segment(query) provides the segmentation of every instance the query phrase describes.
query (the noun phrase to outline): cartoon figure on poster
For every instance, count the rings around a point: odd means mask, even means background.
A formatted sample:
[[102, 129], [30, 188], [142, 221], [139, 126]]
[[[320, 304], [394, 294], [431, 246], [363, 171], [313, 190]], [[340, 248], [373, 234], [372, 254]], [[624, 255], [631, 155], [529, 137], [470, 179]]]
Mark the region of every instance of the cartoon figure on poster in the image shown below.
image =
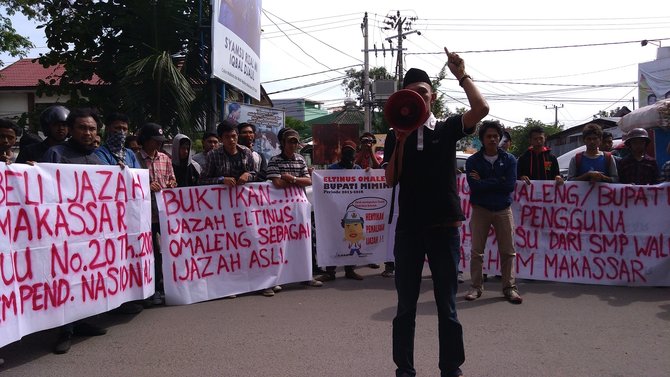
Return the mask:
[[349, 252], [342, 255], [352, 256], [356, 254], [359, 256], [363, 256], [361, 251], [362, 247], [362, 242], [365, 238], [364, 229], [364, 221], [362, 216], [358, 212], [348, 209], [351, 207], [348, 207], [344, 217], [341, 221], [341, 225], [344, 230], [344, 239], [348, 245]]

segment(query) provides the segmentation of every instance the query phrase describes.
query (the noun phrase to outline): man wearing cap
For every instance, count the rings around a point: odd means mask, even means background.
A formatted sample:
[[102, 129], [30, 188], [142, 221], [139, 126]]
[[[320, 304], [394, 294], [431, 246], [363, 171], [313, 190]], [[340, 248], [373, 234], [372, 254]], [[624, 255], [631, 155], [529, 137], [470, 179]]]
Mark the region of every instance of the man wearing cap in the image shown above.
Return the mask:
[[[353, 141], [349, 140], [343, 143], [341, 150], [341, 156], [339, 161], [328, 166], [328, 169], [362, 169], [362, 167], [354, 162], [355, 155], [357, 147]], [[355, 237], [348, 237], [347, 229], [352, 227], [355, 224], [360, 224], [362, 230], [363, 219], [358, 216], [356, 212], [348, 211], [342, 221], [342, 226], [345, 230], [345, 238], [349, 241], [350, 245], [351, 255], [355, 253], [356, 247], [360, 255], [360, 241], [354, 240]], [[322, 281], [331, 281], [336, 279], [336, 266], [326, 266], [326, 273], [318, 277], [317, 280]], [[345, 277], [349, 279], [358, 280], [363, 280], [364, 277], [354, 271], [355, 265], [347, 265], [345, 268]]]
[[437, 121], [430, 109], [437, 96], [427, 73], [414, 67], [408, 71], [403, 82], [403, 88], [414, 91], [421, 96], [429, 112], [427, 121], [415, 130], [395, 130], [387, 153], [392, 152], [385, 173], [388, 185], [400, 184], [400, 191], [398, 200], [399, 214], [396, 230], [394, 251], [395, 261], [395, 281], [398, 298], [397, 314], [393, 321], [393, 358], [397, 367], [395, 376], [415, 376], [414, 351], [415, 320], [423, 267], [426, 256], [431, 271], [438, 314], [439, 332], [439, 366], [442, 377], [462, 376], [460, 368], [465, 359], [462, 328], [457, 317], [455, 299], [458, 286], [457, 277], [460, 254], [460, 238], [459, 229], [465, 219], [461, 209], [456, 187], [456, 144], [459, 139], [473, 133], [478, 123], [488, 114], [489, 106], [465, 70], [464, 61], [455, 53], [451, 53], [445, 48], [449, 69], [465, 92], [471, 108], [463, 114], [450, 117], [444, 121]]
[[166, 154], [160, 151], [160, 149], [166, 140], [161, 125], [154, 123], [147, 123], [139, 130], [138, 137], [138, 141], [142, 148], [136, 155], [138, 161], [141, 167], [145, 169], [149, 169], [149, 173], [152, 205], [152, 230], [155, 264], [155, 295], [146, 303], [154, 305], [159, 305], [164, 304], [162, 264], [162, 258], [159, 241], [160, 227], [157, 207], [155, 193], [164, 189], [178, 187], [173, 169], [171, 158]]
[[617, 167], [619, 175], [619, 182], [625, 184], [648, 185], [653, 185], [659, 183], [659, 172], [656, 160], [646, 154], [646, 149], [650, 141], [647, 130], [641, 128], [635, 128], [626, 135], [625, 145], [630, 149], [630, 154], [620, 161]]
[[[293, 186], [303, 188], [311, 185], [312, 183], [308, 168], [305, 159], [298, 152], [300, 141], [298, 132], [290, 128], [285, 128], [280, 131], [278, 135], [280, 142], [281, 153], [275, 156], [271, 157], [268, 163], [266, 173], [266, 178], [272, 181], [273, 185], [278, 188], [285, 188]], [[313, 287], [318, 287], [322, 286], [322, 282], [314, 279], [302, 283], [305, 285]]]

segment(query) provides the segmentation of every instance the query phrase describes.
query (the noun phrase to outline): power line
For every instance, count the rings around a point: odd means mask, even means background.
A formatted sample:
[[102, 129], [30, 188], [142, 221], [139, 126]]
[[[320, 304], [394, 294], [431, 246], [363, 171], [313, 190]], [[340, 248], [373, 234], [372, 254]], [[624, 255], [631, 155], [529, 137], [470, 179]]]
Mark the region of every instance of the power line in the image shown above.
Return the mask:
[[[301, 47], [296, 43], [285, 33], [284, 33], [291, 43], [292, 43], [300, 49], [303, 53], [311, 58], [319, 64], [322, 65], [330, 70], [332, 70], [333, 69], [329, 67], [323, 63], [318, 60], [308, 53]], [[268, 15], [269, 12], [266, 12], [264, 9], [263, 12], [270, 21], [274, 23], [274, 20], [270, 19]], [[277, 28], [281, 30], [278, 25], [274, 24], [278, 27]]]
[[295, 90], [302, 89], [314, 86], [337, 81], [342, 80], [348, 76], [342, 76], [340, 77], [325, 80], [300, 86], [268, 93], [267, 92], [268, 95], [286, 92]]
[[[346, 53], [321, 40], [306, 32], [305, 32], [300, 28], [288, 22], [268, 11], [264, 10], [263, 11], [267, 18], [267, 14], [269, 14], [282, 21], [286, 23], [292, 27], [303, 32], [303, 33], [312, 38], [338, 52], [342, 53], [342, 54], [362, 63], [362, 60]], [[274, 23], [273, 19], [271, 21]]]
[[[634, 43], [639, 44], [641, 40], [635, 40], [633, 41], [614, 42], [596, 43], [587, 44], [567, 45], [537, 47], [516, 48], [506, 49], [500, 49], [478, 50], [454, 51], [458, 53], [483, 53], [506, 52], [541, 50], [571, 48], [591, 47], [612, 45], [629, 44]], [[441, 52], [413, 53], [408, 53], [405, 55], [428, 55], [445, 54], [442, 50]], [[653, 38], [649, 40], [660, 41], [665, 41], [670, 40], [670, 38]]]
[[299, 78], [326, 73], [343, 69], [351, 68], [361, 66], [358, 64], [354, 65], [336, 68], [331, 70], [323, 71], [312, 73], [296, 76], [285, 78], [278, 79], [262, 82], [262, 84], [267, 84], [276, 82], [289, 80]]

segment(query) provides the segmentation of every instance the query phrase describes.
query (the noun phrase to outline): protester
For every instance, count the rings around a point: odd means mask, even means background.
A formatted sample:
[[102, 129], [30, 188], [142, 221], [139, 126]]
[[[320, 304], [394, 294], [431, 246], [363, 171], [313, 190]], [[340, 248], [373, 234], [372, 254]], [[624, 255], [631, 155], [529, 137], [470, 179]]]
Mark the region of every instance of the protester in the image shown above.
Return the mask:
[[369, 168], [378, 169], [382, 167], [379, 160], [372, 149], [377, 141], [373, 133], [366, 132], [361, 135], [360, 140], [360, 149], [355, 157], [355, 163], [359, 165], [364, 169], [371, 169]]
[[254, 169], [254, 162], [251, 150], [244, 146], [238, 144], [238, 132], [236, 126], [225, 119], [217, 125], [217, 133], [220, 140], [220, 146], [207, 154], [206, 158], [206, 162], [202, 170], [199, 182], [202, 185], [217, 184], [217, 183], [229, 186], [241, 185], [246, 183], [255, 181], [256, 177], [256, 172]]
[[117, 113], [112, 113], [105, 117], [106, 124], [105, 133], [105, 143], [95, 150], [96, 154], [105, 165], [119, 165], [123, 167], [127, 166], [131, 168], [140, 168], [140, 165], [133, 151], [125, 147], [128, 135], [129, 123], [129, 119], [125, 114]]
[[70, 138], [63, 143], [54, 146], [48, 149], [42, 158], [42, 162], [73, 164], [89, 164], [98, 165], [103, 164], [99, 157], [95, 153], [94, 141], [101, 124], [100, 116], [92, 109], [85, 108], [81, 108], [71, 111], [66, 120], [68, 131]]
[[178, 187], [186, 187], [199, 185], [198, 184], [201, 168], [199, 164], [192, 159], [191, 139], [182, 134], [176, 134], [173, 140], [172, 147], [172, 165]]
[[164, 295], [162, 265], [162, 257], [159, 240], [160, 238], [160, 227], [155, 193], [163, 189], [177, 187], [177, 183], [175, 177], [170, 157], [166, 154], [159, 151], [166, 140], [161, 125], [154, 123], [147, 123], [139, 130], [138, 137], [138, 141], [142, 148], [136, 155], [141, 167], [149, 170], [150, 186], [151, 191], [152, 225], [152, 233], [155, 264], [155, 292], [151, 299], [147, 301], [147, 305], [160, 305], [164, 303]]
[[496, 238], [500, 257], [500, 268], [502, 277], [503, 293], [509, 302], [517, 304], [522, 303], [522, 299], [518, 292], [515, 282], [514, 273], [514, 264], [516, 260], [516, 255], [514, 245], [514, 221], [511, 207], [512, 201], [512, 193], [515, 188], [517, 168], [517, 162], [514, 156], [498, 147], [500, 139], [503, 134], [502, 125], [497, 121], [484, 121], [479, 129], [479, 138], [483, 145], [482, 149], [468, 158], [466, 162], [466, 170], [467, 178], [470, 189], [470, 202], [472, 206], [472, 214], [470, 220], [470, 229], [472, 236], [471, 259], [471, 288], [465, 296], [466, 300], [471, 301], [481, 297], [483, 289], [483, 271], [484, 255], [487, 237], [491, 226], [495, 229]]
[[[341, 151], [340, 161], [332, 164], [327, 169], [362, 169], [362, 167], [354, 162], [357, 145], [352, 141], [347, 141], [343, 143]], [[326, 273], [318, 277], [316, 280], [324, 282], [325, 281], [331, 281], [336, 279], [336, 266], [326, 266]], [[355, 272], [355, 265], [347, 265], [345, 268], [345, 277], [349, 279], [358, 280], [364, 280], [363, 276]], [[359, 218], [355, 219], [348, 219], [345, 214], [345, 218], [341, 220], [343, 228], [347, 222], [358, 222], [363, 221]]]
[[194, 155], [192, 158], [195, 161], [199, 164], [202, 169], [206, 162], [206, 155], [212, 150], [216, 149], [219, 145], [219, 140], [217, 134], [213, 132], [206, 132], [203, 134], [202, 141], [203, 151]]
[[[78, 164], [99, 165], [103, 164], [96, 154], [94, 153], [95, 149], [93, 145], [94, 137], [97, 133], [101, 123], [100, 119], [97, 113], [91, 109], [74, 109], [67, 115], [66, 122], [70, 138], [67, 142], [49, 148], [42, 158], [43, 162], [70, 164]], [[106, 334], [107, 330], [82, 321], [67, 324], [61, 327], [61, 332], [54, 348], [54, 353], [61, 354], [67, 353], [71, 347], [71, 343], [73, 335], [86, 336], [97, 336]]]
[[570, 161], [568, 172], [568, 180], [575, 181], [605, 182], [610, 183], [618, 181], [618, 173], [616, 163], [610, 152], [603, 152], [599, 150], [600, 145], [602, 141], [602, 130], [600, 126], [594, 123], [590, 123], [584, 126], [582, 133], [582, 137], [586, 147], [586, 151], [577, 153]]
[[[387, 168], [392, 154], [391, 152], [394, 147], [395, 143], [395, 132], [392, 127], [388, 132], [385, 139], [384, 146], [384, 154], [383, 159], [381, 164], [381, 168], [385, 169]], [[395, 267], [395, 263], [392, 261], [388, 261], [384, 263], [384, 269], [381, 274], [382, 278], [383, 277], [389, 278], [394, 276]]]
[[267, 162], [265, 156], [255, 151], [254, 146], [256, 134], [256, 128], [253, 124], [247, 123], [241, 123], [237, 126], [239, 137], [239, 144], [248, 147], [252, 152], [254, 163], [254, 171], [257, 173], [256, 180], [261, 181], [265, 180], [265, 173], [267, 166]]
[[15, 123], [9, 120], [4, 119], [0, 119], [0, 161], [9, 164], [13, 162], [15, 158], [12, 148], [16, 142], [17, 136], [20, 136], [21, 130]]
[[[312, 182], [306, 162], [302, 156], [298, 152], [300, 141], [298, 132], [289, 128], [283, 128], [279, 134], [281, 153], [273, 157], [269, 160], [266, 172], [267, 179], [271, 180], [274, 186], [278, 188], [297, 187], [303, 188], [309, 186], [311, 186]], [[309, 280], [301, 284], [313, 287], [318, 287], [322, 286], [322, 282], [314, 279]]]
[[614, 141], [613, 135], [611, 132], [603, 131], [602, 142], [600, 148], [600, 150], [604, 152], [608, 152], [612, 153], [612, 157], [613, 157], [617, 166], [623, 157], [618, 155], [621, 150], [614, 151], [613, 147]]
[[141, 146], [139, 145], [137, 136], [133, 135], [129, 135], [126, 137], [125, 146], [126, 148], [131, 150], [132, 151], [136, 154], [141, 150]]
[[511, 148], [512, 139], [511, 135], [507, 130], [503, 130], [503, 136], [499, 144], [499, 148], [506, 152], [509, 152], [510, 146]]
[[651, 141], [646, 130], [642, 128], [636, 128], [625, 134], [625, 145], [630, 149], [630, 154], [619, 162], [617, 167], [619, 175], [619, 182], [625, 184], [648, 185], [654, 185], [659, 183], [659, 173], [658, 166], [655, 159], [646, 154], [647, 147]]
[[[670, 159], [663, 164], [663, 165], [661, 169], [662, 181], [669, 182], [670, 182]], [[670, 142], [668, 142], [668, 144], [666, 148], [666, 152], [669, 156], [670, 154]]]
[[519, 157], [517, 167], [516, 175], [527, 184], [531, 184], [531, 180], [554, 180], [558, 184], [563, 184], [563, 179], [560, 174], [559, 165], [556, 157], [551, 153], [551, 149], [545, 146], [546, 139], [544, 130], [541, 126], [531, 127], [529, 131], [530, 147]]
[[[124, 143], [128, 132], [128, 118], [125, 114], [117, 113], [113, 113], [105, 116], [106, 125], [105, 128], [105, 142], [99, 147], [94, 152], [104, 165], [118, 165], [122, 168], [128, 167], [131, 168], [140, 168], [140, 165], [135, 155], [131, 150], [124, 147]], [[117, 308], [111, 311], [111, 313], [118, 314], [136, 314], [142, 311], [143, 307], [140, 302], [134, 301], [124, 303]]]
[[398, 201], [399, 213], [395, 235], [395, 283], [398, 296], [397, 314], [393, 321], [393, 358], [397, 367], [395, 376], [415, 376], [414, 359], [414, 345], [415, 321], [423, 267], [427, 256], [433, 283], [439, 326], [439, 366], [442, 376], [462, 376], [460, 368], [465, 359], [462, 327], [457, 318], [455, 298], [458, 286], [457, 277], [460, 254], [460, 237], [459, 230], [465, 218], [462, 211], [456, 185], [456, 145], [458, 140], [474, 131], [478, 122], [488, 114], [489, 106], [476, 87], [470, 76], [466, 74], [463, 60], [456, 53], [451, 53], [445, 48], [448, 58], [448, 67], [464, 90], [471, 108], [463, 114], [450, 117], [443, 121], [438, 122], [430, 110], [437, 97], [427, 72], [414, 68], [410, 69], [404, 77], [403, 88], [414, 91], [422, 97], [430, 114], [426, 122], [414, 131], [394, 130], [393, 147], [384, 151], [391, 154], [385, 173], [388, 185], [400, 184]]
[[49, 148], [64, 142], [68, 135], [68, 128], [66, 122], [67, 117], [70, 111], [63, 106], [57, 105], [46, 108], [40, 115], [40, 127], [46, 139], [41, 142], [21, 148], [15, 162], [22, 163], [42, 161], [44, 155]]

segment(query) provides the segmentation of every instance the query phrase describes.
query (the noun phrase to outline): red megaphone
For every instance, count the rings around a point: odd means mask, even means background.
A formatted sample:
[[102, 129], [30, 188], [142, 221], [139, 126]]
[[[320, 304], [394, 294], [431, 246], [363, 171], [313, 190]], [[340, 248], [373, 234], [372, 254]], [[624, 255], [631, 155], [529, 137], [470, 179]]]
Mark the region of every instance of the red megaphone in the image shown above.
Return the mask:
[[389, 97], [384, 107], [384, 117], [391, 127], [400, 131], [410, 132], [417, 128], [426, 122], [430, 114], [422, 97], [417, 92], [407, 89], [403, 89], [396, 92]]

